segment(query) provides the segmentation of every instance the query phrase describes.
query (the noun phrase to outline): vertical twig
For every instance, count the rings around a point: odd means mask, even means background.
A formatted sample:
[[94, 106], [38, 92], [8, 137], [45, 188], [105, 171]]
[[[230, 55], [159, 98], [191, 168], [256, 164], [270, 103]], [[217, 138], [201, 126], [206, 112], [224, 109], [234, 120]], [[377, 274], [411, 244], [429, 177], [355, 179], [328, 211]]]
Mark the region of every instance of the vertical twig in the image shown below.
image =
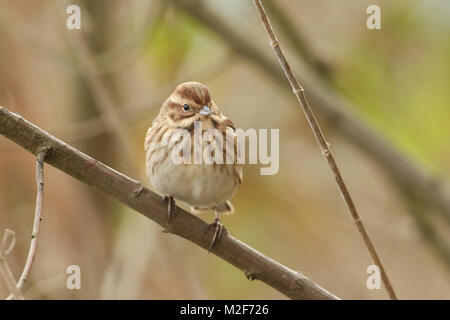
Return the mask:
[[[33, 263], [36, 255], [39, 235], [40, 225], [42, 218], [41, 211], [42, 213], [42, 204], [44, 188], [44, 160], [49, 150], [49, 147], [45, 147], [41, 149], [36, 158], [36, 174], [37, 192], [35, 212], [34, 222], [32, 231], [30, 247], [25, 265], [22, 273], [17, 284], [17, 288], [20, 290], [23, 286], [27, 280]], [[12, 297], [10, 296], [8, 299]]]
[[380, 259], [359, 215], [346, 185], [330, 149], [330, 145], [326, 142], [325, 138], [308, 102], [303, 88], [299, 83], [292, 71], [288, 62], [275, 35], [271, 25], [260, 0], [252, 0], [257, 10], [268, 35], [272, 46], [284, 72], [303, 110], [318, 143], [322, 150], [322, 152], [328, 162], [329, 166], [335, 177], [336, 182], [358, 230], [362, 237], [370, 256], [373, 261], [380, 269], [382, 280], [391, 299], [397, 299], [396, 295], [389, 279]]
[[[8, 265], [6, 261], [6, 256], [10, 253], [14, 246], [16, 240], [15, 236], [15, 232], [9, 229], [6, 229], [3, 236], [0, 249], [0, 274], [2, 275], [8, 289], [11, 294], [11, 297], [16, 300], [25, 300], [21, 292], [18, 288], [12, 272]], [[11, 237], [11, 242], [7, 246], [9, 237]]]

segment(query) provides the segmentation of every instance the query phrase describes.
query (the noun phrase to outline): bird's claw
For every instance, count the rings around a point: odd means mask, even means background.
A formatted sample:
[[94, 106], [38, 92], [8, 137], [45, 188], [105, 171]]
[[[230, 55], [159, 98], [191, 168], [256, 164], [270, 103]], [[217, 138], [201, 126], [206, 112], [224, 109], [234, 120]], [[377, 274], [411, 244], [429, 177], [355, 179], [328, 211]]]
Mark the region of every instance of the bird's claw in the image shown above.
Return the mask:
[[224, 228], [219, 218], [216, 218], [213, 223], [211, 223], [208, 227], [208, 229], [212, 227], [216, 228], [215, 229], [213, 238], [208, 250], [210, 253], [213, 247], [218, 241], [219, 240], [221, 235]]
[[163, 196], [163, 201], [167, 201], [168, 203], [168, 208], [167, 212], [168, 218], [169, 224], [172, 214], [174, 214], [176, 210], [176, 207], [174, 198], [171, 196]]

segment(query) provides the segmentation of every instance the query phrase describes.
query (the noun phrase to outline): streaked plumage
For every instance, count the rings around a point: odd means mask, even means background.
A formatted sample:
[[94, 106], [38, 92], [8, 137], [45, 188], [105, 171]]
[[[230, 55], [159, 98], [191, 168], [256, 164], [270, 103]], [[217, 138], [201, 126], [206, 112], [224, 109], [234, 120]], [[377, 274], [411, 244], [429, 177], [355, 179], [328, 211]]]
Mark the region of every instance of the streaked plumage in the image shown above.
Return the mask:
[[[233, 207], [228, 200], [234, 195], [242, 181], [242, 166], [237, 164], [237, 152], [235, 135], [231, 140], [226, 140], [226, 132], [227, 128], [235, 129], [231, 120], [224, 116], [216, 105], [211, 99], [210, 92], [206, 86], [197, 82], [187, 82], [179, 85], [176, 89], [163, 104], [159, 114], [148, 131], [145, 139], [146, 161], [147, 174], [154, 189], [162, 195], [173, 197], [186, 203], [191, 206], [193, 213], [201, 210], [214, 209], [216, 213], [216, 222], [220, 224], [218, 212], [233, 212]], [[203, 133], [206, 129], [217, 128], [223, 134], [223, 143], [233, 144], [233, 148], [224, 148], [223, 160], [224, 164], [207, 164], [203, 158], [202, 164], [174, 164], [170, 156], [170, 152], [180, 141], [174, 141], [170, 139], [175, 131], [180, 128], [188, 130], [191, 135], [191, 155], [194, 156], [194, 121], [201, 121]], [[226, 151], [234, 153], [234, 164], [225, 164]], [[169, 143], [164, 146], [161, 142], [163, 138], [168, 138]], [[184, 110], [184, 105], [189, 105], [189, 111]], [[201, 110], [210, 110], [210, 114]]]

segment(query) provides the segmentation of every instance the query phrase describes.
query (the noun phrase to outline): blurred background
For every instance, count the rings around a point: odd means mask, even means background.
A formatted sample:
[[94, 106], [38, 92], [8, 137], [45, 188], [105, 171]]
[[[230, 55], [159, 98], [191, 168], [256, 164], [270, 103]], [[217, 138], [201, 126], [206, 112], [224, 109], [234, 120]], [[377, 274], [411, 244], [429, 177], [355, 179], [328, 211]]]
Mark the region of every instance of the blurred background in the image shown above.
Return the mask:
[[[4, 0], [0, 2], [0, 105], [19, 114], [57, 137], [102, 162], [151, 187], [145, 175], [143, 142], [146, 132], [164, 100], [180, 82], [194, 80], [207, 84], [218, 107], [240, 128], [280, 128], [280, 171], [274, 176], [260, 176], [258, 164], [245, 166], [243, 184], [233, 201], [237, 213], [222, 219], [230, 234], [290, 268], [298, 270], [342, 299], [386, 299], [386, 291], [366, 289], [367, 268], [371, 263], [361, 239], [349, 215], [322, 154], [271, 49], [267, 37], [251, 1], [123, 0], [92, 1]], [[434, 190], [418, 197], [414, 180], [400, 181], [389, 160], [383, 158], [389, 151], [359, 142], [359, 131], [329, 114], [329, 105], [347, 114], [355, 126], [374, 133], [427, 177], [448, 197], [450, 176], [450, 89], [450, 3], [446, 1], [405, 1], [318, 0], [314, 1], [272, 0], [263, 2], [290, 62], [304, 86], [363, 219], [400, 299], [450, 299], [450, 266], [449, 207], [435, 205]], [[46, 164], [43, 216], [38, 252], [24, 295], [30, 299], [285, 299], [280, 293], [260, 282], [249, 282], [239, 270], [183, 239], [164, 233], [157, 224]], [[16, 231], [17, 243], [7, 260], [16, 278], [20, 276], [28, 251], [35, 207], [35, 157], [8, 140], [0, 136], [0, 234], [6, 228]], [[81, 290], [66, 290], [66, 267], [73, 264], [81, 266]], [[72, 3], [81, 7], [81, 30], [66, 29], [66, 7]], [[366, 8], [372, 4], [380, 5], [382, 30], [368, 30]], [[0, 281], [0, 297], [8, 294], [4, 281]], [[200, 216], [208, 222], [213, 221], [213, 212]]]

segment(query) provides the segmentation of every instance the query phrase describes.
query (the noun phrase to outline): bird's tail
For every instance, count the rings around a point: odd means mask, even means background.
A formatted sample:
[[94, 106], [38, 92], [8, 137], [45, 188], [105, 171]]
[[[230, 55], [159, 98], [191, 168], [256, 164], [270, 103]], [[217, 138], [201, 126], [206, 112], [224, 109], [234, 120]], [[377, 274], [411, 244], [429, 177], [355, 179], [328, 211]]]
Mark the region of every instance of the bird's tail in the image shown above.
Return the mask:
[[216, 207], [216, 209], [219, 213], [226, 214], [231, 214], [235, 212], [234, 207], [230, 201], [226, 201], [226, 202]]
[[[230, 201], [227, 201], [215, 207], [215, 211], [216, 210], [220, 213], [227, 215], [234, 213], [234, 207]], [[209, 208], [193, 207], [191, 207], [191, 212], [194, 214], [199, 214], [209, 210]]]

